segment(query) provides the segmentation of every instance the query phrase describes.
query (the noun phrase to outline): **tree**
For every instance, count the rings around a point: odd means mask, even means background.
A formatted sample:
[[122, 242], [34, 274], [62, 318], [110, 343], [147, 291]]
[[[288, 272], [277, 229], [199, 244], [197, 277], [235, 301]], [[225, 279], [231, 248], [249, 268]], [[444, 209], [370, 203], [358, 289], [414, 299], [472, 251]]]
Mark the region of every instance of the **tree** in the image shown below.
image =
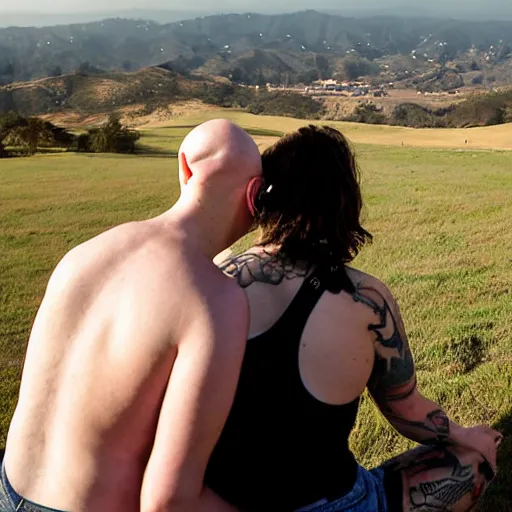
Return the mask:
[[54, 67], [48, 74], [49, 77], [57, 77], [62, 76], [63, 72], [62, 73], [62, 68], [58, 65]]
[[308, 85], [315, 81], [319, 79], [318, 72], [316, 69], [309, 69], [311, 70], [304, 71], [300, 73], [297, 77], [297, 81], [304, 84]]
[[26, 154], [33, 154], [37, 152], [38, 148], [45, 147], [70, 147], [74, 140], [74, 136], [62, 128], [58, 127], [47, 121], [44, 121], [36, 117], [26, 118], [12, 111], [0, 118], [0, 153], [1, 157], [10, 156], [6, 149], [6, 146], [13, 146], [19, 149], [17, 151]]
[[10, 62], [5, 65], [5, 67], [0, 71], [0, 75], [4, 75], [9, 76], [11, 77], [14, 76], [14, 67], [12, 63]]
[[87, 61], [88, 62], [83, 62], [79, 65], [78, 70], [78, 72], [82, 74], [86, 74], [90, 72], [91, 70], [91, 66], [89, 62]]
[[316, 62], [316, 66], [321, 79], [327, 79], [331, 77], [332, 75], [332, 71], [328, 60], [325, 56], [321, 55], [317, 55], [315, 60]]
[[507, 59], [510, 55], [512, 51], [512, 49], [510, 45], [506, 43], [502, 44], [501, 48], [499, 50], [496, 58], [496, 62], [501, 62]]
[[231, 76], [231, 80], [236, 83], [237, 82], [241, 82], [242, 80], [242, 71], [239, 67], [235, 67], [237, 68], [234, 68]]
[[89, 133], [84, 133], [86, 134], [81, 134], [77, 136], [73, 145], [72, 150], [76, 152], [85, 152], [83, 153], [91, 152], [91, 137]]
[[261, 70], [260, 70], [258, 74], [258, 76], [256, 80], [256, 85], [263, 87], [265, 86], [267, 82]]
[[478, 74], [472, 78], [471, 83], [474, 85], [478, 85], [483, 84], [484, 80], [484, 75], [482, 74]]
[[385, 116], [382, 112], [382, 108], [380, 108], [372, 102], [367, 102], [357, 106], [349, 120], [355, 122], [373, 124], [385, 124], [386, 120]]
[[379, 66], [365, 59], [357, 57], [346, 57], [343, 62], [343, 69], [347, 78], [353, 80], [363, 76], [370, 76], [378, 74], [380, 70]]
[[[97, 153], [134, 153], [136, 148], [135, 142], [140, 139], [140, 134], [125, 127], [123, 127], [118, 116], [113, 113], [105, 125], [99, 128], [89, 130], [88, 150]], [[86, 143], [85, 139], [81, 139], [81, 144]]]
[[6, 114], [0, 117], [0, 135], [2, 139], [6, 137], [9, 131], [16, 127], [25, 125], [28, 122], [25, 118], [16, 112], [11, 110]]
[[36, 153], [39, 147], [50, 147], [54, 141], [51, 123], [46, 123], [36, 117], [32, 117], [27, 119], [22, 118], [23, 122], [10, 129], [6, 139], [8, 145], [19, 147], [25, 154], [32, 155]]
[[24, 119], [20, 115], [13, 111], [11, 111], [4, 115], [0, 117], [0, 158], [6, 158], [12, 155], [7, 151], [5, 141], [9, 136], [11, 131], [18, 126], [22, 125]]

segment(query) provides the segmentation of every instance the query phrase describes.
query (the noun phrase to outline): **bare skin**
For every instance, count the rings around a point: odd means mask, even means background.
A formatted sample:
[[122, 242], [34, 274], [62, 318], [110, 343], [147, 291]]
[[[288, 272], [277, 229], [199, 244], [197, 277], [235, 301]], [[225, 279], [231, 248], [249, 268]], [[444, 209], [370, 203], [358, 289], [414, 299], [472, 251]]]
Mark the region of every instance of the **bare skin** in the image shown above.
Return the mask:
[[[381, 412], [400, 434], [426, 446], [419, 450], [407, 453], [387, 464], [387, 470], [401, 472], [404, 492], [402, 503], [404, 512], [427, 512], [442, 511], [465, 512], [471, 510], [492, 479], [496, 469], [496, 452], [502, 438], [501, 434], [486, 426], [464, 428], [451, 421], [438, 405], [423, 397], [417, 388], [414, 363], [398, 305], [387, 287], [377, 279], [349, 267], [347, 273], [355, 288], [355, 293], [324, 294], [307, 322], [301, 343], [299, 364], [303, 382], [310, 393], [322, 402], [339, 405], [351, 403], [367, 388]], [[251, 315], [249, 337], [253, 338], [269, 329], [285, 311], [302, 284], [306, 273], [302, 268], [286, 265], [277, 255], [276, 248], [252, 248], [243, 255], [229, 259], [219, 266], [227, 273], [234, 276], [249, 296]]]
[[19, 401], [9, 432], [5, 458], [7, 475], [18, 494], [38, 504], [61, 510], [105, 512], [156, 511], [232, 511], [230, 507], [202, 486], [206, 464], [225, 422], [235, 391], [248, 329], [248, 306], [245, 293], [213, 264], [212, 257], [248, 231], [252, 220], [246, 201], [247, 188], [261, 173], [261, 160], [257, 147], [245, 132], [226, 121], [213, 121], [197, 128], [185, 139], [180, 154], [181, 198], [173, 208], [157, 218], [116, 227], [78, 247], [65, 256], [52, 275], [30, 336]]

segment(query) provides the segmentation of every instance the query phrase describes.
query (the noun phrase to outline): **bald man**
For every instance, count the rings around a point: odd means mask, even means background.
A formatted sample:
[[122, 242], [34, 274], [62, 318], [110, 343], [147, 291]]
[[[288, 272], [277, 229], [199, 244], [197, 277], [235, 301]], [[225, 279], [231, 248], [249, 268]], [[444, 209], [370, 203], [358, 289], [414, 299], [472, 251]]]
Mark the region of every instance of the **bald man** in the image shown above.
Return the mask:
[[179, 153], [180, 200], [167, 212], [150, 220], [125, 224], [112, 229], [68, 252], [53, 273], [30, 336], [18, 405], [10, 427], [0, 489], [0, 511], [47, 510], [109, 512], [197, 511], [225, 512], [233, 510], [202, 485], [205, 469], [232, 404], [248, 333], [248, 306], [245, 293], [213, 264], [213, 257], [247, 232], [253, 222], [246, 197], [260, 187], [261, 159], [256, 143], [242, 130], [228, 121], [216, 120], [197, 127], [184, 141]]

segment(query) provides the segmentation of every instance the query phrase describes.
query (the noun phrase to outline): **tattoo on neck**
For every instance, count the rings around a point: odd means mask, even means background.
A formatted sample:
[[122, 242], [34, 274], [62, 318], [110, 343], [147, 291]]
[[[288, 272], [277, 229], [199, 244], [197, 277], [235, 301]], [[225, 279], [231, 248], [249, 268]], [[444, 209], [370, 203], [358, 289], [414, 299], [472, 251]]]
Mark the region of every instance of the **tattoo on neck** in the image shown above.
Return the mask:
[[249, 252], [229, 259], [219, 265], [220, 269], [227, 274], [235, 278], [241, 288], [246, 288], [255, 282], [257, 282], [274, 285], [278, 285], [286, 279], [290, 280], [301, 277], [306, 277], [309, 271], [305, 266], [293, 265], [284, 257], [278, 253], [271, 253], [263, 251], [258, 253], [254, 252]]

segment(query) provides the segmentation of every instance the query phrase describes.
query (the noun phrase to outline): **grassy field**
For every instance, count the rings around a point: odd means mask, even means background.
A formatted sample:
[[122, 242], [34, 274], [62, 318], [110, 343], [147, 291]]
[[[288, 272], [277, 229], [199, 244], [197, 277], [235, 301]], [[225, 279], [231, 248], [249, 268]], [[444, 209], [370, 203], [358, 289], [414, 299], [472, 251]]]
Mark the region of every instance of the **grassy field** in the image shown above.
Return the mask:
[[[345, 130], [356, 143], [363, 179], [366, 225], [376, 239], [358, 258], [354, 265], [378, 276], [390, 286], [400, 303], [418, 367], [420, 387], [427, 396], [439, 402], [455, 420], [465, 425], [488, 423], [502, 430], [507, 436], [501, 449], [501, 476], [480, 509], [485, 512], [512, 511], [512, 230], [509, 223], [512, 216], [512, 155], [504, 151], [463, 151], [360, 144], [393, 140], [394, 128], [368, 127], [366, 133], [357, 125]], [[16, 399], [21, 365], [29, 330], [52, 268], [69, 248], [122, 221], [148, 218], [170, 207], [178, 195], [176, 151], [180, 142], [196, 120], [190, 119], [170, 127], [145, 131], [142, 140], [148, 154], [132, 156], [49, 155], [0, 161], [0, 374], [0, 448], [3, 444]], [[412, 446], [392, 432], [365, 398], [351, 442], [361, 462], [370, 467]], [[248, 127], [273, 132], [252, 132], [264, 145], [267, 135], [274, 136], [300, 125], [300, 121], [263, 118], [234, 113], [232, 118]], [[481, 129], [481, 140], [501, 147], [496, 129]], [[430, 136], [455, 144], [448, 130], [436, 133]], [[497, 128], [512, 135], [512, 125]], [[410, 141], [410, 145], [426, 145], [425, 140]]]
[[[466, 129], [421, 129], [329, 121], [318, 121], [315, 123], [328, 124], [334, 126], [342, 130], [353, 142], [363, 144], [373, 144], [393, 146], [416, 147], [480, 150], [485, 149], [505, 149], [512, 150], [512, 124]], [[165, 126], [185, 126], [221, 116], [230, 119], [243, 126], [256, 129], [277, 130], [283, 132], [294, 130], [303, 125], [305, 121], [283, 117], [258, 116], [239, 111], [226, 109], [222, 111], [211, 111], [201, 112], [194, 117], [184, 118], [178, 118], [171, 122], [165, 122]]]

